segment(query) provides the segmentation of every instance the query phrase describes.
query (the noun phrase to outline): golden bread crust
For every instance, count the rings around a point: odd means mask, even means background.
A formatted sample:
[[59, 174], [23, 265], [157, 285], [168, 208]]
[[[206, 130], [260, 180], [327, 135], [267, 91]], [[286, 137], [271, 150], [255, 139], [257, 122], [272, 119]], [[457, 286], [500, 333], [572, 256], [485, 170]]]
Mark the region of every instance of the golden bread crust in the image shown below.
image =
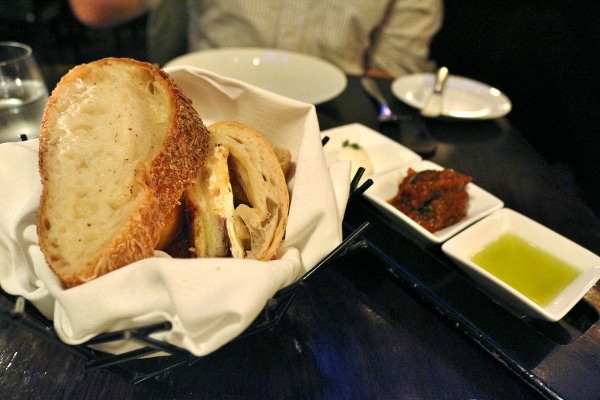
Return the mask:
[[162, 231], [185, 190], [197, 176], [206, 157], [209, 133], [189, 100], [165, 72], [151, 64], [129, 59], [107, 58], [74, 68], [62, 78], [50, 97], [43, 117], [39, 142], [39, 168], [43, 186], [38, 217], [38, 234], [40, 245], [47, 262], [66, 287], [71, 287], [88, 281], [138, 260], [152, 256]]

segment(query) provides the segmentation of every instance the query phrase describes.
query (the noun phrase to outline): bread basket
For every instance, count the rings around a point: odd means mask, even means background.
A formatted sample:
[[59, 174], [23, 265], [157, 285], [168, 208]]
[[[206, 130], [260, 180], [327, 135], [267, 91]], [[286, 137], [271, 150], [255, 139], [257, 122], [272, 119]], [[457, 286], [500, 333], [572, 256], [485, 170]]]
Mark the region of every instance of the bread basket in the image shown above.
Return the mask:
[[[295, 172], [287, 181], [291, 196], [290, 216], [281, 258], [267, 262], [225, 260], [223, 266], [229, 275], [201, 275], [203, 265], [210, 265], [210, 260], [169, 259], [159, 255], [127, 266], [76, 288], [64, 290], [45, 263], [36, 241], [34, 217], [40, 192], [36, 168], [37, 141], [5, 144], [0, 147], [0, 159], [4, 168], [0, 180], [3, 193], [11, 192], [11, 197], [0, 195], [0, 205], [8, 208], [10, 217], [0, 218], [0, 254], [2, 291], [16, 303], [14, 309], [1, 315], [51, 340], [68, 346], [88, 358], [88, 368], [105, 368], [151, 355], [169, 355], [157, 370], [136, 377], [139, 381], [212, 352], [229, 342], [273, 328], [283, 316], [298, 291], [314, 272], [363, 244], [359, 237], [366, 224], [343, 240], [342, 220], [349, 197], [365, 191], [365, 184], [356, 189], [360, 176], [350, 182], [350, 164], [345, 162], [327, 166], [323, 155], [321, 138], [314, 106], [288, 99], [238, 81], [193, 67], [173, 67], [167, 71], [193, 103], [206, 124], [221, 120], [237, 120], [261, 132], [276, 145], [291, 149]], [[144, 297], [158, 292], [168, 293], [173, 302], [165, 304], [156, 301], [162, 296]], [[109, 289], [112, 296], [98, 296]], [[320, 188], [315, 202], [315, 187]], [[199, 290], [189, 283], [198, 282]]]

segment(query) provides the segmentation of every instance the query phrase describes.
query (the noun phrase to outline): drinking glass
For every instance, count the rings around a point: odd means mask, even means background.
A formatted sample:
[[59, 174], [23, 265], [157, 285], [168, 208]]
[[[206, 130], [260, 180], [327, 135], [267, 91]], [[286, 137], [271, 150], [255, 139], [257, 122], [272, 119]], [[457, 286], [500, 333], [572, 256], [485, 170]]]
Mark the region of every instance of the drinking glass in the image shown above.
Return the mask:
[[33, 57], [31, 47], [22, 43], [12, 42], [0, 42], [0, 143], [26, 140], [39, 137], [41, 119], [48, 97], [48, 91], [36, 62]]

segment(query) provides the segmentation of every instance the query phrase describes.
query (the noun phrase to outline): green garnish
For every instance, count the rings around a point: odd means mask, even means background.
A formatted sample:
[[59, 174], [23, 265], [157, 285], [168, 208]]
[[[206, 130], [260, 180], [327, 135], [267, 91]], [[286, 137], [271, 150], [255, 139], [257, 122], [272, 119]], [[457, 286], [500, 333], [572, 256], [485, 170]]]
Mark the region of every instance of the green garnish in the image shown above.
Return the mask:
[[342, 143], [342, 147], [350, 147], [356, 150], [358, 150], [361, 148], [359, 144], [357, 143], [352, 143], [348, 140], [346, 140]]

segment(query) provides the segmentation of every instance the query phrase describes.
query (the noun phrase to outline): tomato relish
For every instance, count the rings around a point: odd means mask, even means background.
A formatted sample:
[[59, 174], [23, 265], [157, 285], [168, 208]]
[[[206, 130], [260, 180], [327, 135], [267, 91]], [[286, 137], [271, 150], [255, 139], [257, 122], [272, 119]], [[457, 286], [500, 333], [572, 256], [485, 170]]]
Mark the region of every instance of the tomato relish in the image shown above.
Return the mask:
[[437, 170], [426, 170], [417, 172], [409, 168], [407, 175], [400, 184], [397, 196], [387, 201], [392, 205], [432, 233], [449, 226], [463, 219], [466, 215], [468, 203], [468, 194], [466, 190], [467, 184], [472, 181], [471, 177], [457, 172], [451, 169]]

